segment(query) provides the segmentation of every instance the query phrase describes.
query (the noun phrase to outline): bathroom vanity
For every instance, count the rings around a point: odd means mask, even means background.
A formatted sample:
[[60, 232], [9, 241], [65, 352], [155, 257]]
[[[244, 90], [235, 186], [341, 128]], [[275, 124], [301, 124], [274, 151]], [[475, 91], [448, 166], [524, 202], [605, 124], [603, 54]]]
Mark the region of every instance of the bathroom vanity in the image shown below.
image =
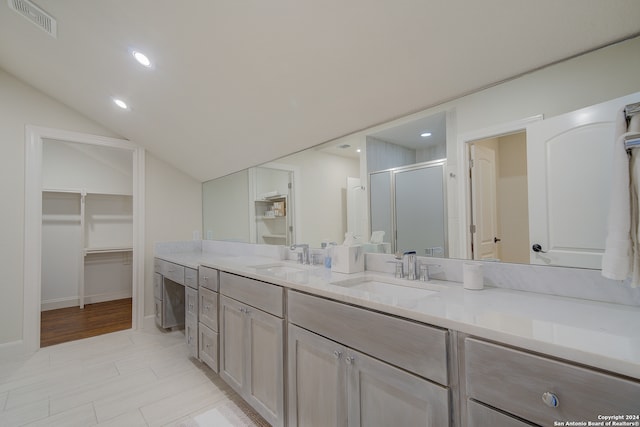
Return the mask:
[[[215, 371], [271, 424], [275, 426], [351, 425], [495, 426], [544, 426], [567, 421], [603, 421], [602, 416], [621, 415], [631, 422], [640, 422], [640, 333], [640, 310], [635, 307], [496, 288], [474, 291], [464, 290], [460, 283], [440, 281], [424, 282], [394, 279], [392, 274], [372, 270], [350, 275], [331, 272], [321, 266], [304, 266], [254, 254], [231, 256], [204, 252], [161, 254], [162, 261], [192, 268], [197, 263], [200, 275], [198, 320], [199, 334], [199, 358]], [[216, 285], [203, 286], [203, 278]], [[188, 344], [192, 333], [185, 333]]]

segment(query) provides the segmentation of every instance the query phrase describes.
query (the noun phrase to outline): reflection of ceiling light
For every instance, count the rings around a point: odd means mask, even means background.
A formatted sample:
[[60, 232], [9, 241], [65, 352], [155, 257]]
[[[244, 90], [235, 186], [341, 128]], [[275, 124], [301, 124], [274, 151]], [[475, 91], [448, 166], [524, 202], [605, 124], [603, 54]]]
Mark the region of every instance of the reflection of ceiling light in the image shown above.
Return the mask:
[[146, 55], [141, 52], [134, 50], [130, 50], [130, 52], [137, 61], [142, 65], [148, 68], [151, 68], [151, 64], [152, 65], [150, 60]]
[[116, 98], [113, 98], [113, 102], [119, 107], [126, 110], [128, 107], [126, 103], [120, 99]]
[[425, 132], [420, 135], [421, 137], [426, 138], [432, 135], [430, 132]]

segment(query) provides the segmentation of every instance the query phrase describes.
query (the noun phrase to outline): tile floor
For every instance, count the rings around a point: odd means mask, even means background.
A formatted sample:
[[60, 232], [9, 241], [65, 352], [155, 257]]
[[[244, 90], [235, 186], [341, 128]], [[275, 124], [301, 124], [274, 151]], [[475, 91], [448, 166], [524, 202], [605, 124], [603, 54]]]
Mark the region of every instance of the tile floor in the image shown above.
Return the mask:
[[238, 396], [212, 371], [199, 362], [189, 358], [182, 331], [164, 332], [157, 330], [132, 331], [128, 330], [43, 348], [31, 356], [0, 360], [0, 426], [125, 426], [177, 426], [188, 424], [198, 415], [239, 400]]

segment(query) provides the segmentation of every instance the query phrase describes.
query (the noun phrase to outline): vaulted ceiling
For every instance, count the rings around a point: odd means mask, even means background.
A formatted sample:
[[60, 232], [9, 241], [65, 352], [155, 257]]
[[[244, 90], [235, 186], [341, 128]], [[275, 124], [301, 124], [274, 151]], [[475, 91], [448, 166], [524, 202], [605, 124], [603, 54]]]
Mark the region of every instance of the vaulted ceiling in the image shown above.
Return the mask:
[[[10, 9], [5, 1], [0, 6], [0, 67], [125, 138], [132, 140], [201, 182], [348, 134], [459, 96], [519, 74], [640, 33], [640, 2], [636, 0], [485, 0], [481, 1], [463, 0], [226, 0], [33, 0], [57, 20], [57, 38], [52, 37]], [[147, 70], [132, 59], [131, 49], [143, 51], [154, 64]], [[127, 101], [130, 110], [121, 110], [112, 103], [113, 96]]]

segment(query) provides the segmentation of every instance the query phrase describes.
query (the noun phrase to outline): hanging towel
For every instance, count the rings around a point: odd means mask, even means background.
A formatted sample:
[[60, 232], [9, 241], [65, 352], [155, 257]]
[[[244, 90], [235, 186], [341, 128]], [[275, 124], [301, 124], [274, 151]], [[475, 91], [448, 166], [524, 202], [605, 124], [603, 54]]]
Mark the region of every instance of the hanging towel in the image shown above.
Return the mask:
[[638, 149], [632, 150], [631, 158], [627, 153], [625, 145], [625, 137], [628, 132], [640, 124], [640, 115], [634, 115], [628, 130], [624, 108], [617, 113], [613, 158], [612, 188], [610, 201], [605, 250], [602, 261], [602, 275], [610, 279], [619, 280], [624, 280], [631, 276], [631, 286], [636, 287], [640, 282], [640, 249], [638, 231], [638, 217], [639, 213], [638, 196], [638, 190], [640, 186], [640, 160], [636, 161]]

